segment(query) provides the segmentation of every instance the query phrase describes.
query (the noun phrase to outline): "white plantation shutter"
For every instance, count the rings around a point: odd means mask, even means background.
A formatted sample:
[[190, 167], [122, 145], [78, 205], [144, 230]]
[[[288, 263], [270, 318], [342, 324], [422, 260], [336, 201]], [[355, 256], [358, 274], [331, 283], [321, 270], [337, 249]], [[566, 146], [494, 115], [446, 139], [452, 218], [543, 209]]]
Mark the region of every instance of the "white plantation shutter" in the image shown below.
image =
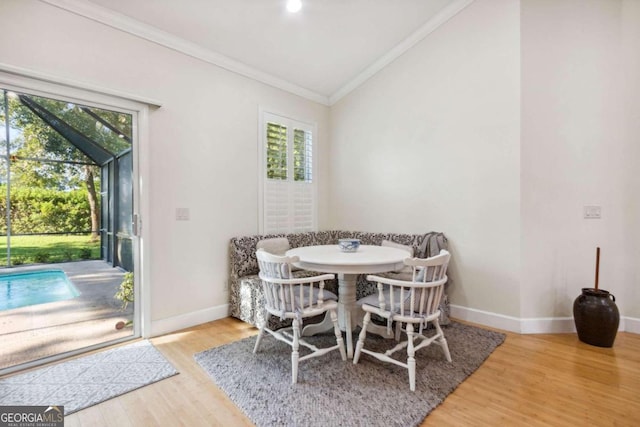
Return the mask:
[[289, 226], [289, 183], [286, 181], [266, 180], [265, 184], [264, 201], [264, 229], [261, 234], [276, 234], [288, 232]]
[[261, 194], [260, 233], [265, 234], [277, 234], [317, 230], [316, 181], [314, 174], [314, 126], [265, 112], [262, 116], [261, 173]]

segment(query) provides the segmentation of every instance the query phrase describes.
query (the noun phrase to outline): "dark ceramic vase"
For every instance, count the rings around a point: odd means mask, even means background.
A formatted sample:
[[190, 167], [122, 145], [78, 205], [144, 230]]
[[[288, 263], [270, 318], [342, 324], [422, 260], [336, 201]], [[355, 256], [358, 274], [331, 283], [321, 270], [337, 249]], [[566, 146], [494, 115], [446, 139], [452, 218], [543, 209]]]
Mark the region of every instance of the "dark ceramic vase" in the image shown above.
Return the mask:
[[582, 294], [575, 299], [573, 309], [574, 319], [579, 339], [588, 344], [601, 347], [612, 347], [615, 339], [619, 323], [619, 312], [616, 304], [614, 295], [605, 290], [592, 288], [582, 288]]

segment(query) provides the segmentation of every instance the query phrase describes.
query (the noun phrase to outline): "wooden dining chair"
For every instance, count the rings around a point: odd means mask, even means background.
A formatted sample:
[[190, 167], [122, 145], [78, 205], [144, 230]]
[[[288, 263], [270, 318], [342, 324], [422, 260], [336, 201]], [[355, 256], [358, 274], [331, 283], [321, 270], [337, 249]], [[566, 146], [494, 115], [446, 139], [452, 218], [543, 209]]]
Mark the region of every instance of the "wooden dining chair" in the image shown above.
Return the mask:
[[[324, 289], [324, 282], [333, 279], [333, 274], [325, 274], [308, 277], [293, 277], [292, 272], [292, 263], [297, 262], [299, 257], [290, 257], [271, 254], [262, 249], [257, 249], [256, 254], [260, 270], [259, 274], [264, 292], [265, 321], [258, 334], [253, 352], [256, 353], [265, 331], [292, 347], [291, 359], [292, 365], [292, 384], [297, 383], [298, 366], [299, 362], [315, 357], [321, 356], [333, 350], [339, 350], [343, 361], [347, 359], [344, 342], [338, 325], [337, 310], [337, 296], [333, 293]], [[336, 340], [336, 345], [325, 348], [318, 348], [300, 337], [304, 319], [328, 312], [333, 323]], [[278, 316], [281, 320], [292, 319], [292, 326], [275, 330], [270, 329], [268, 325], [270, 316]], [[312, 351], [301, 358], [299, 351], [300, 344]]]
[[[450, 258], [449, 252], [442, 249], [438, 255], [427, 259], [407, 258], [404, 263], [412, 268], [412, 280], [408, 281], [373, 275], [367, 276], [367, 280], [377, 283], [378, 293], [360, 299], [357, 303], [364, 312], [363, 324], [356, 347], [353, 363], [357, 364], [362, 353], [370, 355], [381, 361], [388, 362], [408, 369], [410, 390], [415, 392], [416, 363], [415, 359], [416, 351], [434, 343], [442, 348], [447, 361], [452, 362], [447, 342], [439, 322], [439, 306], [447, 279], [446, 272]], [[406, 340], [400, 342], [394, 347], [383, 353], [364, 348], [368, 326], [370, 325], [372, 313], [386, 319], [389, 329], [395, 321], [396, 330], [395, 337], [398, 342], [403, 331], [406, 335]], [[406, 363], [390, 357], [395, 353], [407, 347], [407, 356]], [[434, 327], [434, 333], [427, 327], [430, 322]]]

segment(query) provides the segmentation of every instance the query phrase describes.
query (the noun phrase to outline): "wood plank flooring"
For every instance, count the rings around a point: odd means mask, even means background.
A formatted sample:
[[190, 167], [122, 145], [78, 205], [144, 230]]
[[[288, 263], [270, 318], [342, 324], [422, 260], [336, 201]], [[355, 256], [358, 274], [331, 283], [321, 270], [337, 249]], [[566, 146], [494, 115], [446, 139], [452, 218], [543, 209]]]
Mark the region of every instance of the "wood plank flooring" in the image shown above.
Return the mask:
[[[437, 408], [424, 421], [421, 426], [640, 426], [640, 335], [619, 332], [613, 348], [598, 348], [580, 342], [575, 334], [526, 335], [507, 333], [507, 339], [470, 378], [465, 381]], [[67, 416], [65, 422], [66, 427], [127, 426], [247, 426], [253, 425], [200, 368], [193, 358], [194, 354], [203, 350], [254, 335], [257, 329], [235, 319], [227, 318], [150, 340], [180, 370], [178, 375]], [[326, 426], [340, 426], [342, 422], [328, 418]]]

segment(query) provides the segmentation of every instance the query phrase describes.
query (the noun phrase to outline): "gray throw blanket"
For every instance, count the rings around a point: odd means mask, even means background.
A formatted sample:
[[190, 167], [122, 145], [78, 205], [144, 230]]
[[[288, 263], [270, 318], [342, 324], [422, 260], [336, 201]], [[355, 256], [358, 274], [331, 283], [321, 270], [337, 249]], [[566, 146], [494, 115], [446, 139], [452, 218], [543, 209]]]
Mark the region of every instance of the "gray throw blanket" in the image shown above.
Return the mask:
[[431, 232], [426, 234], [423, 240], [419, 249], [418, 257], [422, 258], [426, 258], [438, 255], [441, 249], [448, 249], [447, 240], [443, 233], [439, 232]]

